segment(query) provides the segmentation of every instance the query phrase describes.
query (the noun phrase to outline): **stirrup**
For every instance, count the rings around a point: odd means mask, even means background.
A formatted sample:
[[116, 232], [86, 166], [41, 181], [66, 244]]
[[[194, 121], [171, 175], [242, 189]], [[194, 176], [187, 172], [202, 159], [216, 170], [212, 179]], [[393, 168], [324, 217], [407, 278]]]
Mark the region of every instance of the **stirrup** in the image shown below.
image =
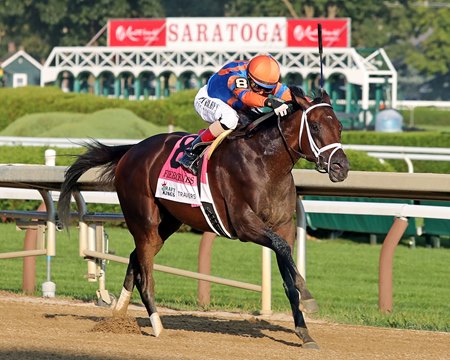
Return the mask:
[[190, 152], [185, 152], [182, 156], [177, 162], [181, 165], [187, 170], [191, 172], [192, 174], [197, 175], [197, 169], [195, 165], [198, 159], [198, 155], [194, 153]]

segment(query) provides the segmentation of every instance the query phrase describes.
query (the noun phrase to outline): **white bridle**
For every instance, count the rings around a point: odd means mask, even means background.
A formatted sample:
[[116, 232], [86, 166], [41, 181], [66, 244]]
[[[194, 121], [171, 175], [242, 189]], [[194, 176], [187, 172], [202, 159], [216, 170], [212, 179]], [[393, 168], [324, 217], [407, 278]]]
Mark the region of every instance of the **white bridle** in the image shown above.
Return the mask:
[[308, 112], [318, 107], [327, 106], [331, 107], [331, 105], [327, 103], [320, 103], [311, 106], [304, 111], [303, 112], [301, 120], [299, 136], [299, 147], [301, 151], [301, 142], [303, 131], [306, 124], [306, 130], [310, 147], [318, 163], [319, 159], [319, 156], [324, 152], [328, 150], [333, 149], [328, 159], [328, 172], [329, 174], [331, 163], [331, 159], [337, 150], [342, 149], [341, 143], [335, 143], [329, 144], [320, 148], [316, 144], [310, 132], [307, 116]]

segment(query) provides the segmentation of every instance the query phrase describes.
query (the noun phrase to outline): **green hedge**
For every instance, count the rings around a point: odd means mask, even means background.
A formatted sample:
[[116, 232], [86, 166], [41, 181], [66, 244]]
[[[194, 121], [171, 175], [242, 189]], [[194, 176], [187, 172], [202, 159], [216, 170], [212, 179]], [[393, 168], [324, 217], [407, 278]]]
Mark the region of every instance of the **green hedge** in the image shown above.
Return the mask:
[[[197, 90], [185, 90], [172, 94], [169, 98], [158, 100], [133, 101], [121, 99], [113, 99], [87, 94], [65, 93], [54, 87], [24, 87], [15, 89], [9, 88], [0, 88], [0, 130], [4, 129], [9, 124], [25, 114], [56, 111], [88, 113], [107, 108], [124, 108], [132, 111], [141, 118], [156, 124], [165, 126], [170, 123], [181, 126], [191, 132], [196, 132], [205, 125], [193, 108], [193, 100]], [[414, 112], [414, 122], [416, 126], [427, 125], [450, 127], [450, 111], [432, 108], [416, 108]], [[410, 116], [409, 110], [402, 110], [406, 124]]]
[[449, 147], [450, 141], [450, 132], [439, 132], [419, 131], [396, 133], [391, 133], [368, 131], [344, 131], [342, 134], [342, 143], [347, 144], [383, 145], [395, 146], [424, 147]]
[[[145, 120], [158, 125], [166, 126], [171, 123], [182, 127], [190, 132], [196, 132], [205, 126], [205, 122], [197, 115], [193, 107], [193, 100], [197, 90], [188, 90], [178, 92], [165, 99], [159, 100], [129, 101], [131, 100], [112, 99], [86, 94], [65, 93], [54, 87], [26, 87], [17, 89], [4, 88], [0, 89], [0, 130], [23, 115], [33, 113], [57, 111], [88, 113], [107, 108], [126, 108]], [[450, 132], [428, 132], [420, 131], [397, 133], [385, 133], [362, 131], [343, 131], [342, 144], [358, 144], [425, 147], [448, 147], [450, 143]], [[450, 125], [450, 112], [431, 108], [421, 108], [415, 110], [415, 124], [432, 124]], [[450, 162], [436, 162], [414, 161], [415, 172], [450, 173]], [[378, 161], [363, 155], [351, 155], [351, 165], [354, 170], [369, 170], [378, 169]], [[23, 155], [23, 161], [19, 155], [23, 150], [14, 151], [0, 158], [0, 162], [5, 162], [6, 158], [10, 162], [28, 162], [27, 157], [33, 155]], [[406, 165], [404, 161], [389, 160], [389, 167], [395, 171], [406, 171]], [[42, 163], [42, 156], [37, 156], [37, 163]], [[301, 166], [309, 167], [300, 162]]]
[[[387, 133], [363, 131], [344, 131], [342, 135], [342, 144], [384, 145], [395, 146], [418, 147], [449, 147], [450, 141], [450, 133], [444, 132], [415, 132], [393, 133]], [[419, 173], [450, 173], [450, 162], [440, 161], [421, 161], [413, 160], [414, 172]], [[386, 163], [390, 164], [395, 171], [402, 172], [407, 172], [407, 165], [405, 161], [401, 160], [386, 160]]]
[[166, 126], [171, 123], [182, 127], [192, 132], [196, 132], [206, 125], [195, 111], [193, 105], [195, 90], [184, 91], [176, 93], [169, 97], [161, 100], [153, 100], [133, 101], [122, 99], [111, 99], [87, 94], [65, 93], [55, 87], [23, 87], [14, 89], [10, 88], [0, 88], [0, 131], [20, 117], [27, 114], [60, 111], [82, 113], [89, 113], [108, 108], [122, 108], [130, 110], [143, 119], [158, 125]]
[[[0, 163], [5, 164], [45, 164], [45, 150], [49, 149], [49, 147], [8, 146], [0, 146]], [[72, 164], [75, 160], [75, 156], [81, 154], [84, 150], [81, 148], [53, 148], [56, 152], [56, 165], [61, 166], [66, 166]]]
[[434, 107], [421, 107], [419, 108], [415, 108], [413, 111], [409, 110], [401, 110], [400, 112], [404, 119], [404, 124], [409, 124], [412, 115], [413, 117], [413, 121], [415, 126], [423, 126], [427, 125], [440, 126], [450, 127], [450, 112], [449, 110], [433, 108]]

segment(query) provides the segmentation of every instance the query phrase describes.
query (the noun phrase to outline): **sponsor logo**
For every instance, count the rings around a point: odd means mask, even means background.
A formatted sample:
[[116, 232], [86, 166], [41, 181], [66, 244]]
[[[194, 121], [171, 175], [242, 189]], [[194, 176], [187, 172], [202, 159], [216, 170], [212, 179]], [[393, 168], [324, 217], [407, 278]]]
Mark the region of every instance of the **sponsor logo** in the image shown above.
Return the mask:
[[218, 106], [218, 105], [215, 101], [208, 99], [205, 97], [201, 97], [200, 96], [199, 101], [202, 105], [202, 106], [207, 108], [214, 112], [217, 110]]
[[189, 199], [194, 200], [197, 198], [195, 193], [191, 193], [182, 191], [177, 191], [178, 197], [181, 197]]
[[143, 43], [146, 45], [150, 45], [154, 43], [159, 40], [159, 36], [160, 32], [159, 29], [149, 30], [142, 28], [134, 28], [131, 26], [126, 27], [122, 26], [118, 26], [115, 33], [116, 39], [120, 42], [126, 42], [130, 41], [136, 43]]
[[150, 20], [142, 19], [128, 19], [124, 20], [110, 20], [108, 23], [108, 46], [166, 46], [166, 19], [160, 19]]
[[173, 180], [178, 182], [185, 183], [189, 185], [193, 185], [195, 181], [195, 177], [193, 176], [189, 176], [189, 175], [174, 171], [168, 170], [166, 169], [162, 177], [169, 180]]
[[[293, 34], [294, 39], [300, 42], [305, 39], [311, 42], [318, 42], [318, 36], [317, 29], [309, 25], [305, 27], [301, 25], [297, 25], [294, 29]], [[335, 29], [329, 30], [323, 29], [322, 34], [324, 41], [333, 43], [339, 40], [341, 29]]]
[[162, 184], [161, 191], [162, 195], [167, 196], [169, 196], [175, 198], [176, 196], [176, 191], [175, 187], [172, 187], [166, 184], [168, 183], [164, 182]]
[[346, 47], [350, 46], [350, 19], [287, 19], [287, 47], [314, 47], [318, 46], [318, 24], [322, 23], [322, 33], [323, 45], [326, 47]]

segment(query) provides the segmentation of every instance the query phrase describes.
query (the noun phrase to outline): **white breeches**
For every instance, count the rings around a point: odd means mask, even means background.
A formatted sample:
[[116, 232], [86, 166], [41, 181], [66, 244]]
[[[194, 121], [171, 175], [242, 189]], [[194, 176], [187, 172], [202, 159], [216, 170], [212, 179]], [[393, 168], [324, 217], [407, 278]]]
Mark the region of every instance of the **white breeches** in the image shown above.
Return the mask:
[[194, 105], [195, 109], [202, 119], [209, 123], [212, 123], [216, 121], [220, 121], [226, 128], [231, 129], [235, 129], [238, 123], [239, 118], [237, 112], [230, 106], [221, 100], [216, 98], [212, 98], [208, 96], [207, 89], [207, 84], [198, 91], [194, 101]]

